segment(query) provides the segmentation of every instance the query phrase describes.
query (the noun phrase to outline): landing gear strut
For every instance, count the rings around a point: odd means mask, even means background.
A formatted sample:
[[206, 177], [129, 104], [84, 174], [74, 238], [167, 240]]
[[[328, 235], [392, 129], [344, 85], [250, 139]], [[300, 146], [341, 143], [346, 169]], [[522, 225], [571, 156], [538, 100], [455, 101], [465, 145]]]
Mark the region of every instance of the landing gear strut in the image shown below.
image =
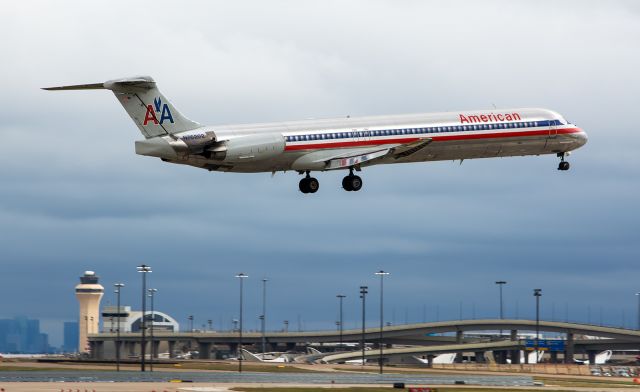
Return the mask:
[[561, 160], [558, 167], [558, 170], [565, 171], [569, 170], [570, 166], [570, 163], [566, 161], [565, 162], [565, 157], [567, 154], [563, 152], [559, 153], [557, 153], [557, 156], [561, 158]]
[[353, 174], [353, 170], [351, 167], [349, 175], [344, 177], [342, 181], [342, 187], [347, 191], [358, 191], [362, 188], [363, 182], [362, 184], [362, 179], [360, 177]]
[[301, 192], [306, 194], [309, 193], [314, 193], [318, 191], [319, 187], [319, 182], [316, 178], [310, 177], [310, 172], [306, 170], [306, 175], [299, 183], [299, 188]]

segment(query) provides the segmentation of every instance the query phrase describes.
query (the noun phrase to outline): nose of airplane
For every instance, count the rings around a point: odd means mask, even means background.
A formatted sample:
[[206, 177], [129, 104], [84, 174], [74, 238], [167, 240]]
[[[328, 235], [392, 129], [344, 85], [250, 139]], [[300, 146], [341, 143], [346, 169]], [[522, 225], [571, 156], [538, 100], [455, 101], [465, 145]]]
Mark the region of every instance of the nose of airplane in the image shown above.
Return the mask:
[[582, 129], [580, 128], [578, 128], [579, 132], [576, 133], [576, 141], [578, 145], [578, 147], [582, 146], [586, 144], [588, 140], [588, 136], [586, 132]]

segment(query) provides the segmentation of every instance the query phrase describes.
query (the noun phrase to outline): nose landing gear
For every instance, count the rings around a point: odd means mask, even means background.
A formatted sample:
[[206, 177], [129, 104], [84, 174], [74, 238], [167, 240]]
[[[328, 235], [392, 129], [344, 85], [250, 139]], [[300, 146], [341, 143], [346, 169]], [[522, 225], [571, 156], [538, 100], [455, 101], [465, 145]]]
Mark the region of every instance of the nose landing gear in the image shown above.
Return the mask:
[[316, 178], [310, 177], [310, 172], [308, 171], [307, 170], [305, 178], [301, 179], [299, 183], [299, 188], [301, 192], [306, 194], [309, 193], [314, 193], [318, 191], [319, 187], [319, 182]]
[[558, 170], [565, 171], [569, 170], [570, 166], [570, 163], [566, 161], [565, 162], [565, 157], [567, 154], [563, 152], [559, 153], [557, 153], [557, 156], [561, 158], [561, 160], [558, 167]]

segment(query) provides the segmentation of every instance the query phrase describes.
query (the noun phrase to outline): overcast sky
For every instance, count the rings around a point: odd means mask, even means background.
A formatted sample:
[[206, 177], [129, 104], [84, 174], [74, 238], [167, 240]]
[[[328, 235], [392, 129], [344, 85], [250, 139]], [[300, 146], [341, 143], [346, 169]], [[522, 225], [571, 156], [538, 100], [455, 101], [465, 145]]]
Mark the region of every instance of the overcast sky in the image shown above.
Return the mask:
[[[124, 281], [123, 302], [140, 307], [140, 277], [134, 268], [143, 262], [154, 267], [148, 285], [158, 288], [156, 306], [186, 325], [186, 316], [194, 314], [197, 327], [211, 318], [216, 329], [228, 328], [238, 309], [238, 272], [246, 272], [246, 328], [257, 328], [260, 311], [261, 279], [268, 276], [268, 328], [278, 329], [288, 319], [292, 328], [335, 329], [338, 293], [345, 294], [345, 327], [354, 327], [359, 317], [358, 285], [370, 285], [370, 322], [377, 320], [378, 282], [372, 273], [381, 268], [391, 272], [385, 283], [386, 317], [393, 323], [459, 318], [484, 317], [498, 316], [498, 293], [494, 280], [505, 280], [506, 317], [532, 317], [534, 306], [532, 288], [543, 288], [542, 317], [588, 321], [635, 327], [638, 284], [640, 164], [637, 118], [640, 90], [640, 7], [634, 1], [236, 1], [230, 2], [33, 1], [5, 3], [0, 18], [0, 139], [0, 227], [0, 317], [23, 315], [41, 319], [54, 344], [61, 344], [61, 322], [77, 319], [77, 304], [72, 290], [84, 270], [96, 270], [107, 290], [103, 303], [114, 301], [111, 284]], [[190, 118], [208, 124], [475, 109], [497, 107], [542, 107], [554, 109], [589, 133], [589, 143], [570, 157], [571, 171], [559, 173], [555, 156], [377, 166], [363, 170], [364, 188], [359, 192], [343, 192], [340, 172], [319, 173], [320, 192], [305, 196], [297, 190], [298, 174], [218, 174], [134, 154], [134, 141], [143, 137], [109, 91], [47, 93], [38, 88], [61, 84], [92, 83], [139, 74], [154, 76], [161, 90]]]

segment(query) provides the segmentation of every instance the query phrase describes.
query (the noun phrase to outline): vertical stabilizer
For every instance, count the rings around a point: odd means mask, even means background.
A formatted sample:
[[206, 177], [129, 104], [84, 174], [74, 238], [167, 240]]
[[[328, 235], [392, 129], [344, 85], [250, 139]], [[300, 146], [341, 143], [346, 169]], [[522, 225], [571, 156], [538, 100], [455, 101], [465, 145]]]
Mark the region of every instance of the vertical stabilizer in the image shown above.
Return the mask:
[[182, 115], [173, 105], [158, 89], [154, 80], [148, 76], [135, 77], [112, 80], [101, 83], [44, 88], [51, 91], [69, 90], [107, 89], [113, 91], [116, 97], [146, 138], [167, 135], [198, 128], [200, 124], [192, 121]]

